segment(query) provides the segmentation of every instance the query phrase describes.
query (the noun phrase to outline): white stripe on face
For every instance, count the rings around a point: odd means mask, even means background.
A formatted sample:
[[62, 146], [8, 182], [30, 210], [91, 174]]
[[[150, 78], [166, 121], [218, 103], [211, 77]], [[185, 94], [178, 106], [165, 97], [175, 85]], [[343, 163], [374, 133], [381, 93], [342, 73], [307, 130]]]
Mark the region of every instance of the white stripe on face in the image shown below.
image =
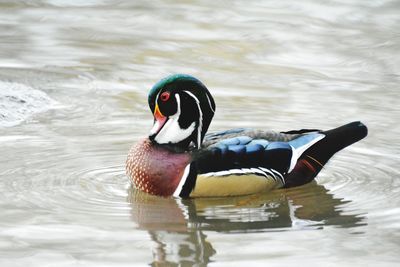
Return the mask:
[[190, 136], [193, 132], [195, 128], [195, 121], [186, 129], [181, 128], [178, 121], [181, 113], [180, 98], [179, 94], [175, 94], [177, 105], [177, 112], [173, 115], [168, 117], [168, 120], [164, 126], [154, 139], [158, 144], [178, 143], [183, 140]]
[[203, 121], [203, 114], [200, 105], [200, 103], [197, 97], [192, 93], [188, 91], [183, 91], [186, 93], [195, 100], [196, 103], [198, 108], [199, 114], [198, 129], [197, 140], [198, 148], [202, 147], [201, 146], [201, 137]]
[[206, 92], [207, 99], [210, 107], [210, 109], [211, 109], [213, 113], [215, 113], [215, 109], [214, 109], [209, 96]]

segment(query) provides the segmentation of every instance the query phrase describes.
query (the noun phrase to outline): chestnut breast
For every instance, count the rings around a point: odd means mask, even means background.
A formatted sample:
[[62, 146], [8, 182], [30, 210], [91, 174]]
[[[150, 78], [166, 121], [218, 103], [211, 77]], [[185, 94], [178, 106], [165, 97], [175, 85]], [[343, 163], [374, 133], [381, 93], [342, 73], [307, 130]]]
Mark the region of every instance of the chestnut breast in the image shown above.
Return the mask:
[[140, 141], [132, 147], [129, 153], [126, 164], [126, 172], [129, 177], [136, 188], [151, 194], [163, 196], [169, 196], [173, 194], [179, 183], [184, 172], [185, 167], [190, 163], [191, 157], [189, 153], [178, 153], [170, 150], [163, 146], [157, 145], [153, 143], [147, 138]]

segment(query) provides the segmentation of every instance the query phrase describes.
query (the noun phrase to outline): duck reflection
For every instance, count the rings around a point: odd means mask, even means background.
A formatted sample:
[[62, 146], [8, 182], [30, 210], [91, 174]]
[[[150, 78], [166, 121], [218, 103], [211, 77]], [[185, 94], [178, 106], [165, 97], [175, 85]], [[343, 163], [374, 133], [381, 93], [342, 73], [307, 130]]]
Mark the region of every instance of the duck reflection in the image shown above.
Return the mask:
[[176, 266], [174, 265], [192, 266], [196, 264], [200, 266], [206, 266], [210, 261], [210, 257], [216, 253], [210, 243], [206, 241], [206, 235], [202, 233], [201, 228], [191, 227], [189, 224], [189, 206], [182, 203], [179, 199], [169, 198], [163, 198], [147, 194], [132, 188], [129, 191], [129, 199], [132, 205], [132, 217], [139, 227], [148, 231], [151, 237], [154, 242], [153, 255], [154, 260], [152, 266], [166, 265]]
[[129, 200], [132, 206], [132, 219], [140, 228], [148, 231], [155, 245], [153, 251], [154, 260], [152, 265], [156, 266], [165, 264], [178, 265], [195, 265], [205, 266], [210, 262], [210, 258], [216, 253], [203, 231], [231, 232], [278, 231], [284, 231], [296, 229], [320, 229], [331, 224], [337, 227], [354, 227], [366, 224], [364, 216], [360, 214], [343, 214], [343, 206], [350, 201], [335, 197], [325, 187], [314, 182], [301, 187], [283, 190], [277, 190], [267, 194], [230, 198], [203, 198], [182, 200], [173, 198], [162, 198], [150, 195], [134, 189], [129, 189]]

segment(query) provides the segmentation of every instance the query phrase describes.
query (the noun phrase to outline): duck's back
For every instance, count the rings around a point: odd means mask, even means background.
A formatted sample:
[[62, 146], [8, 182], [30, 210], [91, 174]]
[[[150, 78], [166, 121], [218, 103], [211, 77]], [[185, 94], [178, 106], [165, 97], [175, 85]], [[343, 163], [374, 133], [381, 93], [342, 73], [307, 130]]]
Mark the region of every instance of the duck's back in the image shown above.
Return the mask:
[[[277, 188], [282, 188], [285, 184], [284, 176], [289, 170], [292, 163], [293, 153], [293, 148], [290, 144], [290, 140], [296, 139], [296, 135], [273, 132], [256, 131], [248, 129], [235, 129], [228, 131], [215, 133], [208, 136], [204, 143], [206, 145], [198, 153], [196, 158], [197, 176], [196, 184], [190, 196], [196, 197], [211, 196], [219, 197], [245, 195], [268, 191]], [[307, 135], [307, 140], [303, 140], [303, 143], [311, 145], [321, 139], [324, 135], [317, 133]]]
[[326, 163], [336, 152], [353, 143], [367, 136], [367, 128], [361, 122], [354, 122], [328, 131], [304, 129], [296, 131], [282, 132], [270, 132], [254, 131], [247, 129], [236, 129], [225, 132], [221, 132], [209, 135], [205, 142], [205, 147], [200, 151], [196, 161], [197, 170], [198, 174], [196, 184], [191, 196], [227, 196], [251, 194], [269, 190], [276, 188], [296, 186], [311, 182]]

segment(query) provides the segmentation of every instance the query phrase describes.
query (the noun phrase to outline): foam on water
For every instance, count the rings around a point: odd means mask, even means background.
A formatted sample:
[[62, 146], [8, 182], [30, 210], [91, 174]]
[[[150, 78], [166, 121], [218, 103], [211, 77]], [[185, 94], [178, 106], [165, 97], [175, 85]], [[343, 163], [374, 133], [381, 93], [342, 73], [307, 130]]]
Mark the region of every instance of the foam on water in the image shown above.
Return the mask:
[[29, 118], [34, 114], [46, 111], [57, 103], [49, 97], [45, 92], [35, 89], [23, 84], [12, 82], [8, 82], [0, 81], [0, 127], [10, 127], [18, 124]]

